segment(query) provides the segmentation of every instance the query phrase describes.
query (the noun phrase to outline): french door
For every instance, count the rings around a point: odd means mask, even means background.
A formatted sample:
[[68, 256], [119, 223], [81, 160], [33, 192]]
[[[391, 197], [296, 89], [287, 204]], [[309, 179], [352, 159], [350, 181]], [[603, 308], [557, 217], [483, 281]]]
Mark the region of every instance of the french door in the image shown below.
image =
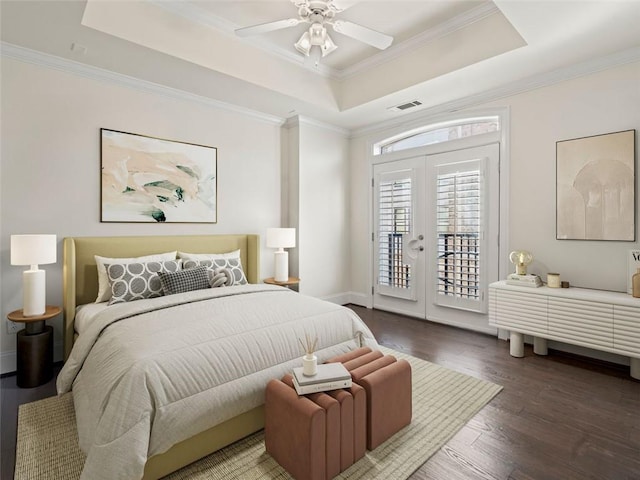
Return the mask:
[[377, 308], [448, 324], [487, 331], [487, 285], [498, 278], [499, 186], [499, 144], [483, 146], [432, 155], [409, 158], [374, 166], [374, 292], [373, 305]]

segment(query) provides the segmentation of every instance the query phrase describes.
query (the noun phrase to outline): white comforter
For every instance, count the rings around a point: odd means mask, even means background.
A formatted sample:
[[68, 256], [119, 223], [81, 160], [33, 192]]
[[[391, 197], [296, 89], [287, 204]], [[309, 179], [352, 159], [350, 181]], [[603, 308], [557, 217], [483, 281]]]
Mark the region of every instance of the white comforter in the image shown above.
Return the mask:
[[58, 394], [73, 390], [80, 446], [87, 456], [81, 479], [141, 479], [147, 458], [166, 451], [174, 444], [264, 403], [264, 388], [269, 379], [278, 378], [299, 364], [302, 353], [298, 338], [317, 335], [319, 361], [363, 345], [376, 346], [376, 341], [366, 325], [349, 309], [269, 285], [247, 285], [204, 290], [114, 305], [97, 315], [78, 339], [57, 380]]

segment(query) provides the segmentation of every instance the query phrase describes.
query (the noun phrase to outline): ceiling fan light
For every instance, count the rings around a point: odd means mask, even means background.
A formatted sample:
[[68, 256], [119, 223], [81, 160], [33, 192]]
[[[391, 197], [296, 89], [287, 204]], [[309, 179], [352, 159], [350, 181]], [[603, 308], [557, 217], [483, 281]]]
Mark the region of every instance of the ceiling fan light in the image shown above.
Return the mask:
[[310, 51], [312, 44], [311, 44], [309, 32], [304, 32], [298, 41], [294, 45], [298, 51], [306, 56], [309, 56]]
[[329, 35], [326, 35], [325, 41], [321, 47], [322, 52], [322, 56], [324, 57], [329, 54], [336, 50], [338, 47], [332, 40]]
[[327, 36], [327, 32], [325, 27], [319, 23], [315, 23], [310, 26], [308, 33], [311, 45], [318, 46], [322, 46], [324, 43]]

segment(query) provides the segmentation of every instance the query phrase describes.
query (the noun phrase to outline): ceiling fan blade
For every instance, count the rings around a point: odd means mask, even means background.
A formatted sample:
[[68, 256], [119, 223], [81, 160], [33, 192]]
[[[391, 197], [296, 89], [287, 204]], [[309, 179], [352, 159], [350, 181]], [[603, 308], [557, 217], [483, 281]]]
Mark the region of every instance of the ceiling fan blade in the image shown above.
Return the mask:
[[332, 26], [335, 31], [350, 37], [368, 44], [382, 50], [387, 48], [393, 43], [393, 37], [354, 23], [347, 21], [337, 20], [332, 22]]
[[243, 37], [262, 34], [281, 29], [292, 27], [298, 25], [302, 21], [299, 19], [295, 19], [291, 18], [282, 20], [236, 29], [235, 32], [238, 36]]

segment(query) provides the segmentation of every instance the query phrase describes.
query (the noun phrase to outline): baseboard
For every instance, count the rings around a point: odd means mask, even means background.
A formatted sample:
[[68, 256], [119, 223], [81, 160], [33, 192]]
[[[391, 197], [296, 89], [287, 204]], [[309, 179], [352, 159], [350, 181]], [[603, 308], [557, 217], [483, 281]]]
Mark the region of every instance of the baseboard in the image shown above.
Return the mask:
[[[10, 374], [16, 372], [17, 366], [16, 350], [11, 350], [0, 353], [0, 375]], [[54, 363], [63, 361], [63, 343], [54, 343]]]
[[367, 308], [373, 308], [372, 296], [356, 292], [350, 292], [349, 295], [350, 300], [349, 303], [359, 306]]
[[350, 298], [349, 293], [339, 293], [341, 294], [336, 294], [325, 297], [322, 297], [321, 299], [332, 303], [340, 305], [344, 305], [348, 303], [350, 303]]

